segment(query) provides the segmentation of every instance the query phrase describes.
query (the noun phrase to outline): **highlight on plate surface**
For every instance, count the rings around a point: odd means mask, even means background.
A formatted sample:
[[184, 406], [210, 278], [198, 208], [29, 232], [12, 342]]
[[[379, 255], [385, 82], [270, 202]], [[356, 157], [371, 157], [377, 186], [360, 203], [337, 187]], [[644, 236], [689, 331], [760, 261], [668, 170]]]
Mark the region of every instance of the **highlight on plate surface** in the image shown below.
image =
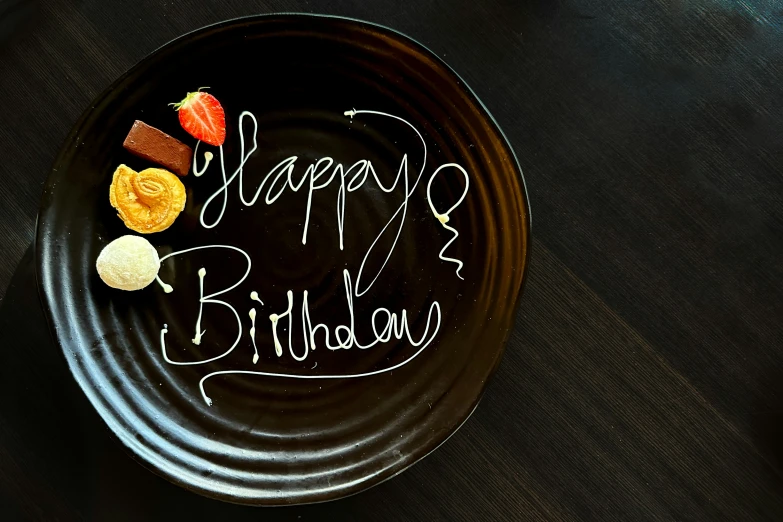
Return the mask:
[[[351, 165], [344, 165], [327, 156], [307, 166], [304, 175], [295, 180], [297, 155], [283, 159], [266, 174], [250, 199], [243, 192], [244, 167], [251, 155], [258, 149], [256, 116], [245, 110], [238, 116], [240, 158], [234, 171], [227, 171], [223, 147], [226, 137], [225, 112], [219, 101], [202, 87], [174, 105], [182, 128], [197, 140], [194, 148], [141, 121], [135, 122], [123, 144], [124, 148], [136, 156], [165, 168], [150, 168], [137, 172], [127, 165], [117, 166], [110, 189], [109, 201], [127, 227], [135, 232], [152, 235], [170, 227], [185, 207], [186, 191], [182, 180], [192, 170], [197, 177], [208, 171], [215, 154], [207, 150], [199, 167], [199, 149], [202, 143], [217, 148], [222, 185], [205, 201], [200, 214], [200, 226], [207, 230], [219, 226], [229, 202], [229, 188], [238, 177], [240, 202], [246, 207], [253, 207], [262, 195], [265, 205], [273, 205], [288, 188], [295, 192], [304, 188], [308, 195], [300, 242], [307, 243], [312, 201], [317, 192], [333, 183], [339, 183], [336, 205], [337, 230], [340, 250], [344, 249], [345, 199], [370, 180], [385, 194], [403, 188], [403, 200], [369, 246], [357, 270], [343, 269], [343, 283], [350, 319], [349, 324], [334, 327], [311, 320], [307, 289], [299, 297], [287, 290], [287, 308], [266, 313], [263, 301], [255, 290], [250, 293], [247, 308], [241, 316], [237, 308], [220, 297], [244, 283], [252, 272], [252, 258], [244, 250], [229, 244], [207, 244], [173, 252], [160, 258], [154, 246], [144, 237], [128, 235], [116, 239], [105, 246], [95, 262], [99, 276], [110, 287], [127, 291], [141, 290], [156, 280], [164, 293], [176, 291], [157, 274], [163, 262], [175, 263], [178, 257], [216, 249], [235, 251], [246, 260], [246, 269], [233, 285], [205, 295], [204, 284], [209, 274], [203, 267], [198, 271], [199, 311], [191, 343], [198, 345], [210, 339], [201, 326], [205, 305], [220, 304], [230, 309], [236, 319], [237, 337], [224, 353], [204, 360], [181, 362], [170, 359], [166, 346], [167, 324], [160, 325], [160, 348], [163, 359], [174, 367], [212, 363], [227, 356], [239, 345], [246, 329], [252, 342], [253, 354], [248, 356], [248, 368], [213, 371], [200, 380], [199, 389], [204, 402], [211, 407], [212, 401], [204, 388], [208, 380], [219, 375], [250, 375], [272, 378], [307, 379], [343, 379], [364, 378], [392, 371], [410, 363], [434, 341], [441, 326], [441, 309], [438, 301], [432, 301], [426, 313], [426, 325], [420, 337], [414, 338], [409, 327], [409, 311], [404, 309], [393, 311], [383, 307], [374, 310], [369, 319], [375, 339], [357, 339], [354, 330], [354, 301], [369, 292], [392, 256], [406, 221], [409, 201], [425, 174], [428, 147], [421, 133], [408, 121], [398, 116], [377, 111], [352, 109], [343, 112], [348, 125], [356, 118], [387, 118], [415, 133], [421, 143], [422, 165], [418, 173], [409, 174], [407, 153], [403, 155], [394, 182], [384, 186], [369, 159], [359, 159]], [[362, 373], [334, 374], [295, 374], [258, 370], [259, 354], [256, 342], [257, 335], [271, 335], [276, 357], [287, 355], [302, 363], [317, 346], [316, 335], [321, 329], [324, 335], [324, 343], [329, 350], [357, 348], [366, 349], [397, 339], [404, 340], [417, 349], [411, 356], [392, 366]], [[454, 266], [455, 278], [461, 279], [462, 260], [447, 256], [448, 249], [459, 237], [459, 231], [449, 225], [450, 216], [466, 198], [470, 182], [468, 172], [457, 163], [444, 163], [428, 175], [426, 195], [432, 215], [448, 233], [448, 239], [437, 255], [441, 260]], [[431, 197], [432, 184], [436, 177], [449, 170], [457, 170], [465, 179], [463, 192], [450, 209], [436, 210]], [[304, 342], [297, 350], [292, 342], [295, 303], [300, 310]], [[396, 235], [388, 253], [374, 251], [387, 228], [393, 233], [396, 227]], [[379, 269], [374, 271], [365, 267], [371, 254], [384, 259]], [[206, 221], [205, 214], [212, 205], [219, 205], [219, 212], [214, 220]], [[281, 338], [277, 328], [281, 321], [287, 322], [288, 339]], [[425, 314], [423, 310], [410, 312], [415, 315]]]

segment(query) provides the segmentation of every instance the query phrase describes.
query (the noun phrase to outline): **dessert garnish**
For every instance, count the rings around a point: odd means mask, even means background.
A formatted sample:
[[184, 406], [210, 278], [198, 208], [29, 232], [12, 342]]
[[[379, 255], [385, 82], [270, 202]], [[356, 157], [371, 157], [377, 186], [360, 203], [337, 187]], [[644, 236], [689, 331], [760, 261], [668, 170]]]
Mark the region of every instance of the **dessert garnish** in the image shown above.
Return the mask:
[[[444, 228], [452, 233], [452, 238], [444, 245], [439, 254], [440, 260], [451, 262], [457, 264], [456, 274], [458, 278], [465, 280], [459, 273], [463, 266], [463, 262], [455, 258], [448, 257], [443, 254], [453, 242], [457, 240], [459, 233], [456, 229], [447, 224], [450, 219], [449, 215], [460, 205], [465, 198], [469, 189], [469, 178], [468, 174], [462, 166], [454, 163], [450, 163], [439, 166], [433, 173], [427, 185], [427, 199], [431, 210], [436, 218]], [[455, 168], [464, 176], [465, 182], [465, 187], [462, 194], [455, 204], [448, 210], [443, 213], [439, 213], [435, 208], [431, 195], [431, 191], [432, 183], [435, 178], [444, 168]]]
[[186, 200], [185, 187], [176, 175], [163, 169], [151, 168], [136, 172], [123, 164], [116, 169], [110, 189], [110, 201], [112, 206], [117, 209], [119, 216], [129, 229], [145, 234], [163, 231], [169, 227], [184, 208]]
[[[198, 318], [196, 324], [196, 330], [194, 338], [192, 340], [193, 344], [200, 345], [202, 336], [207, 332], [201, 329], [201, 322], [203, 310], [203, 306], [204, 300], [200, 298], [200, 302]], [[203, 297], [204, 291], [204, 279], [206, 275], [206, 270], [202, 267], [198, 272], [199, 279], [200, 293]]]
[[211, 94], [201, 91], [207, 87], [202, 87], [196, 92], [188, 93], [181, 102], [170, 104], [178, 111], [180, 124], [184, 130], [197, 139], [213, 146], [220, 146], [224, 143], [226, 135], [225, 115], [224, 110], [219, 101]]
[[186, 176], [190, 169], [193, 152], [190, 147], [156, 128], [152, 127], [141, 121], [136, 120], [133, 125], [123, 144], [124, 148], [133, 154], [163, 167], [180, 176]]
[[160, 265], [159, 257], [155, 248], [143, 237], [130, 235], [126, 235], [112, 241], [102, 250], [97, 259], [96, 266], [99, 276], [109, 287], [129, 291], [143, 289], [156, 279]]
[[257, 363], [259, 359], [258, 351], [255, 339], [255, 330], [256, 332], [255, 326], [256, 312], [255, 308], [251, 308], [249, 312], [249, 316], [251, 320], [251, 327], [249, 333], [253, 344], [254, 352], [253, 360], [253, 364]]

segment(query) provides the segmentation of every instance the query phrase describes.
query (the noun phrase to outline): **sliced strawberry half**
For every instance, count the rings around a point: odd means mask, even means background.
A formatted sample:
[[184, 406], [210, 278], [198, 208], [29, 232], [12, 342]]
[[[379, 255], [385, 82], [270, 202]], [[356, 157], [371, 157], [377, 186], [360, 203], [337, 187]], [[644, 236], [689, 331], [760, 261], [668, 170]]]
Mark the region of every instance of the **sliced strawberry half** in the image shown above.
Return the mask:
[[226, 134], [225, 117], [224, 110], [218, 100], [211, 94], [201, 90], [189, 93], [180, 103], [171, 104], [178, 111], [180, 123], [184, 130], [197, 139], [214, 146], [219, 146], [224, 143]]

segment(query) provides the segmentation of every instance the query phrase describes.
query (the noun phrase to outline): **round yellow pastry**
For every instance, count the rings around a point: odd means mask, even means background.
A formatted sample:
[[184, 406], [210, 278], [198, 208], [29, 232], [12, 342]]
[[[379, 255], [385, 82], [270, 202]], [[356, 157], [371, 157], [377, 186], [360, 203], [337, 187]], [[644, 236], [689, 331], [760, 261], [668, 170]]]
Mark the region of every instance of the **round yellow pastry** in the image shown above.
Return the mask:
[[184, 208], [186, 200], [185, 187], [176, 175], [163, 169], [149, 168], [138, 173], [125, 165], [120, 165], [115, 171], [110, 189], [110, 201], [127, 227], [134, 231], [145, 234], [163, 231], [169, 227]]
[[127, 235], [114, 240], [103, 249], [97, 258], [96, 267], [100, 277], [110, 287], [129, 291], [142, 289], [149, 285], [157, 276], [160, 266], [160, 261], [157, 251], [144, 237]]

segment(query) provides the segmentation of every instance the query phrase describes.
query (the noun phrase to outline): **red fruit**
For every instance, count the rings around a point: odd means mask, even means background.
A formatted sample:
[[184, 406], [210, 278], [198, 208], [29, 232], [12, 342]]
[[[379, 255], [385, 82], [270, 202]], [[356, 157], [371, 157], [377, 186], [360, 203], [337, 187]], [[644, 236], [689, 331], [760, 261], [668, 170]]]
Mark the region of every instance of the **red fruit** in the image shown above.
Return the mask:
[[197, 139], [214, 146], [219, 146], [224, 143], [226, 134], [225, 119], [225, 113], [219, 101], [211, 94], [200, 91], [188, 93], [185, 99], [178, 103], [172, 104], [179, 113], [179, 121], [184, 130]]

